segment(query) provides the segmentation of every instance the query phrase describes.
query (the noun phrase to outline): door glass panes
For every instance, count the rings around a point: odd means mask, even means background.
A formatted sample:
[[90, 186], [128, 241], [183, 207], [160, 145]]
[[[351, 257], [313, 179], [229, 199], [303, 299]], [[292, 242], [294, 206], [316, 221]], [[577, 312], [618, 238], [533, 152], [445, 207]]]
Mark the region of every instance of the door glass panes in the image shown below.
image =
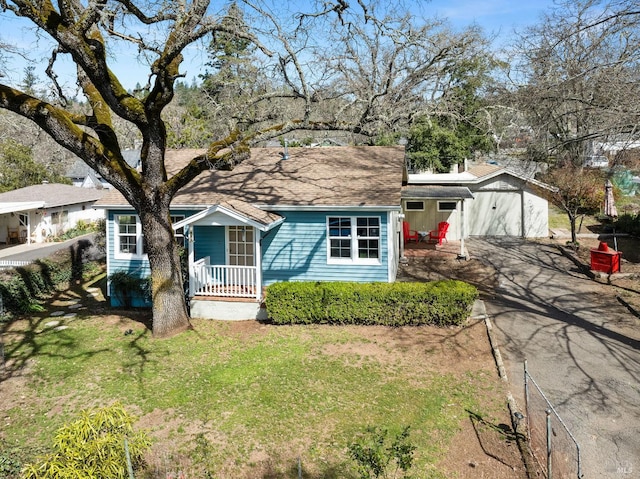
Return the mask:
[[229, 265], [242, 266], [255, 266], [254, 240], [254, 229], [247, 226], [228, 226]]

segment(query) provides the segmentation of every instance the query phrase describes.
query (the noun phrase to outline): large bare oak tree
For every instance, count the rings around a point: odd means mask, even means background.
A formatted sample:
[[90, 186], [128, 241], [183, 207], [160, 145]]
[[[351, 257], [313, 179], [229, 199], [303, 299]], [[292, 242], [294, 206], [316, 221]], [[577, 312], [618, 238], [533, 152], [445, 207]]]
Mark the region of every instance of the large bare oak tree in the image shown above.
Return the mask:
[[[53, 44], [47, 71], [57, 96], [46, 98], [32, 95], [11, 84], [0, 84], [0, 106], [35, 122], [58, 143], [82, 159], [124, 195], [140, 216], [152, 275], [153, 335], [161, 338], [190, 328], [180, 271], [179, 254], [173, 234], [169, 210], [173, 195], [207, 168], [231, 168], [250, 154], [249, 147], [264, 139], [281, 135], [296, 129], [338, 129], [372, 136], [410, 121], [412, 111], [425, 110], [433, 96], [444, 97], [450, 64], [465, 55], [482, 55], [477, 30], [449, 35], [442, 25], [431, 22], [417, 28], [406, 15], [396, 16], [397, 2], [331, 0], [308, 3], [306, 12], [290, 10], [290, 3], [258, 0], [237, 0], [237, 7], [243, 11], [243, 22], [228, 21], [228, 5], [206, 0], [152, 1], [116, 0], [0, 0], [5, 13], [0, 22], [14, 15], [32, 22], [34, 35], [47, 37]], [[242, 103], [242, 110], [220, 119], [219, 137], [209, 145], [206, 154], [195, 158], [176, 175], [169, 177], [165, 165], [167, 127], [162, 114], [173, 99], [176, 81], [182, 77], [183, 54], [192, 46], [208, 42], [213, 34], [232, 35], [251, 43], [268, 89], [258, 89]], [[128, 91], [110, 68], [121, 45], [134, 45], [150, 69], [143, 92]], [[65, 103], [65, 88], [57, 83], [56, 70], [60, 58], [70, 58], [77, 69], [77, 84], [86, 102], [84, 111]], [[140, 171], [129, 167], [123, 157], [123, 145], [115, 123], [123, 121], [139, 132], [142, 142]]]

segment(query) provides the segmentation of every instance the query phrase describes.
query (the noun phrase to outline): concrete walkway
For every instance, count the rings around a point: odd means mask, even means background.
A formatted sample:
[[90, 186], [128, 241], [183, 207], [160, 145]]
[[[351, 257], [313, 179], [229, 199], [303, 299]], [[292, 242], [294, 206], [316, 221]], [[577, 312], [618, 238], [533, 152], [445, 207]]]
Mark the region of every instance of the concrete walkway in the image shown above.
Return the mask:
[[518, 402], [524, 406], [523, 360], [527, 359], [529, 371], [569, 428], [581, 448], [582, 472], [584, 478], [640, 478], [640, 323], [615, 298], [608, 287], [592, 281], [580, 274], [572, 262], [560, 254], [555, 246], [524, 241], [499, 239], [487, 240], [472, 239], [468, 243], [470, 256], [492, 265], [498, 272], [498, 287], [494, 297], [485, 298], [485, 307], [492, 322], [512, 391]]

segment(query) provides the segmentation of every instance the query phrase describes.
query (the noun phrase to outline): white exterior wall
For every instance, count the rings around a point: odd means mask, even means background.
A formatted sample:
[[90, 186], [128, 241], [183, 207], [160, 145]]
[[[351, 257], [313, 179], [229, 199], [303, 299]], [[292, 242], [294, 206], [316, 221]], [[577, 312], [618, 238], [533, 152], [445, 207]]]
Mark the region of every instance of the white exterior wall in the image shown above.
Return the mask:
[[548, 201], [528, 190], [525, 183], [517, 178], [507, 175], [501, 175], [486, 182], [470, 188], [474, 195], [474, 199], [467, 201], [466, 229], [468, 236], [512, 236], [532, 238], [539, 237], [546, 237], [548, 233]]
[[[403, 199], [402, 202], [405, 218], [404, 219], [409, 223], [411, 230], [424, 231], [424, 232], [435, 231], [439, 222], [447, 221], [450, 225], [447, 235], [447, 239], [460, 240], [460, 200], [450, 199], [437, 200], [433, 199], [417, 199]], [[456, 202], [456, 209], [451, 211], [444, 211], [438, 212], [438, 201], [452, 202]], [[424, 210], [407, 210], [405, 205], [407, 201], [422, 201], [424, 204]], [[465, 225], [465, 231], [467, 231], [466, 224]]]
[[528, 238], [540, 238], [549, 236], [548, 209], [548, 201], [545, 199], [526, 190], [524, 192], [524, 218], [525, 232], [524, 236]]
[[47, 237], [59, 235], [70, 229], [75, 227], [80, 220], [87, 222], [93, 222], [98, 220], [104, 218], [104, 210], [100, 209], [94, 209], [92, 206], [93, 202], [90, 202], [45, 209], [40, 216], [36, 218], [38, 222], [32, 222], [32, 230], [35, 235], [36, 242], [44, 241]]
[[[18, 228], [20, 231], [29, 229], [30, 241], [38, 243], [46, 241], [50, 237], [61, 234], [77, 225], [80, 220], [90, 223], [98, 220], [104, 218], [104, 210], [100, 209], [94, 209], [92, 206], [93, 202], [46, 209], [42, 209], [11, 213], [0, 215], [0, 242], [5, 243], [8, 241], [7, 235], [9, 228]], [[28, 215], [28, 226], [21, 225], [19, 221], [20, 215]], [[59, 220], [54, 222], [53, 219], [57, 212]], [[67, 211], [66, 216], [63, 212]]]

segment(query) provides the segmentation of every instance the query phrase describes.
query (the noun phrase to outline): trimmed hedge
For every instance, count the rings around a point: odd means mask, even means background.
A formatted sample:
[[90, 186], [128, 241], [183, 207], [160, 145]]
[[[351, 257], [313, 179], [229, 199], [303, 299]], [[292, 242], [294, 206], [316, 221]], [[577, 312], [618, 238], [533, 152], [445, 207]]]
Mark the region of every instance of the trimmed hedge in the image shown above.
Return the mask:
[[402, 282], [396, 283], [310, 282], [288, 282], [274, 283], [267, 288], [266, 305], [268, 316], [276, 324], [349, 324], [399, 326], [431, 324], [441, 326], [462, 324], [468, 317], [473, 303], [478, 296], [477, 289], [470, 284], [455, 280], [446, 280], [423, 283]]

